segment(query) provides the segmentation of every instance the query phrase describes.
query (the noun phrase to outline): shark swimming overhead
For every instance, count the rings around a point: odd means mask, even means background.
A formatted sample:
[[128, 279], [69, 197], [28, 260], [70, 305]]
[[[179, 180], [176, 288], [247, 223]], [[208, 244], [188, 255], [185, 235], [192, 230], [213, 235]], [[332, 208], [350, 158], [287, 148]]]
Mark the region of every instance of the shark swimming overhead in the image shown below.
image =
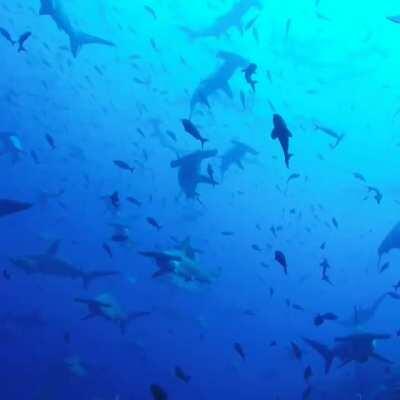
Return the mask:
[[381, 259], [383, 255], [389, 253], [391, 250], [396, 249], [400, 249], [400, 222], [393, 227], [383, 240], [380, 245], [378, 249], [378, 258], [379, 256], [378, 267]]
[[205, 37], [219, 37], [227, 34], [231, 28], [236, 28], [243, 33], [244, 23], [244, 19], [247, 13], [253, 8], [260, 10], [263, 8], [263, 1], [259, 0], [238, 0], [233, 4], [232, 8], [218, 18], [209, 26], [205, 28], [196, 30], [185, 27], [180, 28], [186, 33], [190, 39], [197, 39]]
[[103, 270], [86, 272], [74, 265], [58, 257], [60, 241], [58, 240], [53, 242], [46, 252], [42, 254], [11, 258], [10, 261], [15, 267], [25, 272], [29, 275], [42, 275], [74, 280], [81, 279], [86, 290], [94, 280], [119, 275], [119, 271]]
[[217, 155], [217, 150], [210, 150], [206, 151], [197, 151], [171, 162], [171, 168], [178, 168], [178, 181], [183, 193], [185, 194], [188, 199], [198, 199], [199, 195], [197, 192], [197, 185], [202, 184], [214, 185], [217, 183], [207, 175], [203, 175], [201, 172], [201, 163], [206, 159], [214, 157]]
[[237, 165], [242, 171], [244, 168], [243, 163], [247, 154], [254, 155], [252, 156], [257, 156], [259, 153], [254, 149], [248, 145], [236, 140], [231, 141], [232, 146], [221, 156], [221, 163], [220, 168], [222, 176], [229, 170], [232, 165]]
[[57, 25], [58, 29], [66, 33], [70, 40], [70, 48], [74, 57], [78, 57], [77, 56], [84, 45], [94, 44], [115, 47], [113, 42], [91, 35], [78, 30], [74, 27], [72, 21], [66, 13], [63, 2], [66, 0], [41, 0], [41, 5], [39, 14], [45, 16], [50, 16]]
[[30, 209], [33, 205], [34, 204], [28, 203], [26, 203], [8, 199], [0, 199], [0, 218], [9, 215], [21, 212]]
[[201, 104], [211, 108], [209, 100], [210, 97], [221, 91], [225, 93], [229, 98], [233, 98], [233, 92], [230, 85], [230, 80], [238, 70], [247, 66], [248, 62], [245, 58], [232, 52], [220, 51], [216, 57], [222, 60], [222, 64], [217, 68], [215, 72], [200, 82], [192, 95], [190, 103], [190, 120], [198, 105]]

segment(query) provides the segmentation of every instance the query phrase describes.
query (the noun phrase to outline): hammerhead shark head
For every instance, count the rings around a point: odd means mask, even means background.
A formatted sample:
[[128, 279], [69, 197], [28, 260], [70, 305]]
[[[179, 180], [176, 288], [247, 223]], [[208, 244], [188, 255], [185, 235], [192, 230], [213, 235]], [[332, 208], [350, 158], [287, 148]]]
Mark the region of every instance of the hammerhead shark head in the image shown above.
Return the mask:
[[196, 39], [204, 37], [219, 37], [229, 32], [227, 31], [233, 27], [239, 28], [238, 29], [243, 32], [243, 20], [246, 14], [253, 8], [262, 9], [263, 5], [261, 0], [238, 0], [229, 11], [219, 17], [208, 27], [199, 30], [195, 30], [185, 27], [180, 28], [188, 35], [189, 39]]
[[375, 340], [382, 340], [389, 339], [391, 335], [381, 334], [377, 334], [361, 333], [335, 339], [336, 344], [330, 349], [325, 345], [311, 339], [303, 338], [305, 342], [322, 356], [325, 362], [325, 373], [328, 374], [335, 358], [337, 358], [343, 363], [339, 366], [342, 367], [353, 361], [360, 363], [366, 363], [371, 358], [373, 358], [388, 364], [392, 364], [392, 362], [376, 353], [374, 347]]
[[353, 315], [349, 319], [336, 321], [341, 325], [347, 327], [356, 327], [364, 325], [368, 323], [375, 315], [378, 309], [382, 303], [387, 296], [387, 292], [377, 298], [372, 304], [371, 306], [367, 307], [355, 307]]
[[201, 166], [202, 161], [208, 158], [215, 157], [217, 154], [217, 150], [210, 150], [206, 151], [197, 151], [171, 162], [171, 168], [179, 168], [178, 173], [178, 183], [188, 199], [198, 199], [199, 195], [196, 191], [198, 184], [202, 183], [212, 185], [216, 185], [215, 181], [212, 177], [200, 174]]
[[46, 15], [51, 17], [56, 24], [59, 30], [63, 31], [69, 36], [70, 42], [70, 48], [73, 55], [76, 58], [83, 45], [92, 44], [96, 44], [110, 46], [115, 46], [115, 44], [109, 41], [80, 31], [74, 28], [70, 19], [65, 11], [61, 0], [41, 0], [41, 7], [39, 13], [41, 15]]
[[224, 62], [208, 77], [200, 82], [200, 83], [193, 93], [190, 104], [190, 115], [189, 119], [191, 118], [198, 104], [202, 104], [210, 108], [209, 97], [222, 90], [229, 98], [233, 98], [233, 92], [230, 86], [229, 82], [237, 70], [241, 69], [248, 65], [248, 61], [241, 56], [230, 52], [221, 51], [216, 56]]
[[386, 236], [380, 245], [378, 249], [378, 255], [379, 259], [378, 262], [378, 266], [379, 266], [382, 256], [387, 253], [394, 249], [400, 249], [400, 223], [399, 221]]
[[96, 279], [117, 275], [120, 273], [116, 271], [96, 271], [86, 272], [70, 263], [59, 258], [57, 255], [59, 249], [60, 241], [58, 240], [51, 244], [47, 251], [43, 254], [32, 255], [10, 259], [11, 263], [16, 267], [24, 271], [30, 275], [36, 274], [41, 275], [53, 276], [75, 280], [78, 279], [82, 279], [84, 287], [86, 290], [92, 281]]
[[89, 313], [82, 320], [86, 320], [99, 317], [116, 323], [120, 328], [122, 334], [125, 334], [128, 324], [138, 318], [150, 315], [152, 313], [145, 311], [126, 313], [120, 306], [113, 296], [107, 293], [105, 293], [93, 299], [76, 298], [74, 302], [84, 304], [88, 307]]
[[0, 199], [0, 218], [8, 215], [21, 212], [26, 210], [32, 207], [32, 204], [8, 199]]
[[241, 169], [243, 170], [244, 168], [243, 164], [243, 160], [248, 153], [255, 156], [259, 154], [258, 152], [251, 147], [239, 141], [232, 140], [232, 144], [231, 148], [227, 150], [227, 152], [222, 155], [222, 160], [220, 168], [221, 170], [221, 174], [224, 175], [231, 166], [235, 164]]

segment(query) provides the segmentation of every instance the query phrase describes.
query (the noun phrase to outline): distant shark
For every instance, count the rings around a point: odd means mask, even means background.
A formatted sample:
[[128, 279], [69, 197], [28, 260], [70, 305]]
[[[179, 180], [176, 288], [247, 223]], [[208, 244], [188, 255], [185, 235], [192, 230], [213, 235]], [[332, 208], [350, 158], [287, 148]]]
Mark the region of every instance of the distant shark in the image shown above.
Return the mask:
[[59, 30], [63, 31], [69, 36], [70, 42], [70, 48], [74, 57], [76, 58], [83, 45], [96, 44], [110, 46], [115, 46], [115, 44], [107, 40], [79, 31], [74, 28], [70, 19], [66, 13], [63, 6], [62, 0], [41, 0], [41, 7], [39, 13], [41, 15], [46, 15], [51, 17], [56, 24]]
[[396, 249], [400, 249], [400, 222], [398, 223], [397, 223], [385, 237], [383, 241], [381, 243], [378, 249], [378, 256], [379, 258], [378, 263], [378, 267], [383, 256], [383, 255], [389, 253], [391, 250]]
[[233, 93], [229, 82], [237, 70], [241, 69], [248, 65], [248, 61], [241, 56], [231, 52], [219, 51], [217, 57], [223, 60], [223, 64], [217, 68], [217, 70], [208, 77], [199, 83], [192, 96], [190, 103], [190, 118], [191, 118], [198, 104], [202, 104], [210, 108], [209, 97], [221, 91], [223, 91], [228, 97], [233, 98]]
[[240, 169], [244, 170], [243, 161], [247, 153], [255, 156], [259, 154], [256, 150], [249, 146], [241, 142], [236, 140], [232, 140], [232, 146], [222, 156], [221, 166], [220, 167], [221, 173], [223, 176], [232, 165], [237, 165]]
[[387, 294], [385, 293], [376, 299], [371, 306], [367, 307], [355, 307], [353, 315], [349, 319], [336, 321], [341, 325], [347, 327], [353, 327], [355, 328], [367, 324], [375, 315], [380, 306], [385, 298], [386, 298]]
[[197, 151], [171, 162], [171, 168], [179, 168], [178, 173], [178, 179], [180, 187], [188, 199], [198, 199], [199, 195], [196, 190], [199, 183], [212, 185], [216, 184], [215, 180], [209, 176], [201, 174], [201, 165], [202, 161], [208, 158], [215, 157], [217, 154], [217, 150], [210, 150], [206, 151]]
[[0, 218], [9, 215], [21, 212], [26, 210], [32, 207], [33, 205], [34, 204], [22, 202], [8, 199], [0, 199]]
[[23, 149], [21, 141], [19, 137], [15, 133], [9, 132], [0, 132], [0, 156], [9, 155], [13, 164], [19, 161], [21, 157], [25, 152]]
[[260, 0], [238, 0], [229, 11], [219, 17], [209, 26], [203, 29], [195, 30], [185, 27], [180, 28], [186, 33], [190, 39], [196, 39], [204, 37], [219, 37], [228, 33], [231, 28], [235, 27], [243, 32], [244, 17], [252, 8], [256, 8], [260, 10], [263, 8], [263, 2]]
[[325, 374], [329, 372], [335, 358], [337, 358], [343, 363], [339, 366], [342, 367], [353, 361], [360, 363], [366, 363], [371, 358], [381, 361], [388, 364], [392, 364], [391, 361], [381, 356], [375, 352], [374, 344], [376, 340], [389, 339], [391, 335], [362, 333], [334, 339], [336, 343], [331, 349], [325, 345], [313, 340], [306, 338], [303, 339], [307, 344], [315, 350], [324, 358], [325, 364]]
[[136, 312], [126, 313], [111, 294], [105, 293], [93, 299], [88, 299], [76, 298], [75, 302], [84, 304], [88, 307], [89, 313], [82, 320], [86, 320], [99, 317], [116, 323], [120, 328], [122, 334], [125, 334], [128, 324], [138, 318], [150, 315], [150, 312]]
[[116, 271], [96, 271], [86, 272], [70, 263], [60, 259], [57, 255], [59, 248], [60, 242], [59, 240], [54, 242], [44, 254], [32, 255], [23, 257], [13, 258], [10, 259], [11, 263], [16, 267], [24, 271], [30, 275], [34, 274], [52, 276], [74, 280], [78, 279], [82, 279], [85, 290], [93, 280], [105, 277], [114, 276], [120, 273]]

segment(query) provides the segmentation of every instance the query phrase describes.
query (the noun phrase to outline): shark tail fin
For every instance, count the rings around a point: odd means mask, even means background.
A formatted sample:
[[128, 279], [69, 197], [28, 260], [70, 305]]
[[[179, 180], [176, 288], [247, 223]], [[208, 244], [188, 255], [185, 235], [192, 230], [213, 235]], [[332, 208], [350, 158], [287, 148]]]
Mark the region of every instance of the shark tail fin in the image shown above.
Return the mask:
[[202, 138], [200, 139], [202, 148], [203, 150], [205, 143], [209, 142], [209, 139]]
[[325, 374], [328, 374], [331, 368], [334, 357], [334, 353], [326, 346], [316, 341], [310, 339], [304, 338], [303, 339], [306, 343], [320, 354], [323, 358], [325, 362]]
[[116, 271], [92, 271], [94, 272], [84, 273], [82, 276], [84, 288], [87, 290], [92, 282], [97, 279], [100, 278], [118, 275], [120, 273]]
[[289, 167], [289, 162], [293, 156], [293, 154], [289, 153], [285, 159], [285, 162], [288, 169]]
[[119, 325], [120, 325], [121, 334], [124, 336], [130, 323], [135, 320], [139, 318], [147, 316], [151, 314], [151, 312], [132, 312], [124, 319], [120, 321]]
[[76, 58], [81, 50], [82, 46], [90, 44], [95, 44], [108, 46], [115, 47], [115, 44], [113, 42], [82, 32], [76, 32], [70, 36], [70, 45], [72, 54]]

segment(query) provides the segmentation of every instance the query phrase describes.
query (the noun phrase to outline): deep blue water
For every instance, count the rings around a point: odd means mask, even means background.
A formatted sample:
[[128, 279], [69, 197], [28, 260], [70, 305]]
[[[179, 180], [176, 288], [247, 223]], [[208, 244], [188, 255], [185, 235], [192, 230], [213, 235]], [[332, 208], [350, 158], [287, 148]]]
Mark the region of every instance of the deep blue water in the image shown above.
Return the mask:
[[[400, 6], [397, 1], [269, 0], [119, 0], [0, 0], [1, 25], [0, 124], [0, 215], [1, 239], [0, 246], [0, 397], [9, 400], [135, 400], [226, 399], [245, 400], [337, 399], [400, 400], [398, 299], [400, 231], [398, 175], [399, 167], [399, 76]], [[24, 211], [14, 212], [19, 202], [27, 203]], [[334, 359], [326, 375], [325, 360]]]

